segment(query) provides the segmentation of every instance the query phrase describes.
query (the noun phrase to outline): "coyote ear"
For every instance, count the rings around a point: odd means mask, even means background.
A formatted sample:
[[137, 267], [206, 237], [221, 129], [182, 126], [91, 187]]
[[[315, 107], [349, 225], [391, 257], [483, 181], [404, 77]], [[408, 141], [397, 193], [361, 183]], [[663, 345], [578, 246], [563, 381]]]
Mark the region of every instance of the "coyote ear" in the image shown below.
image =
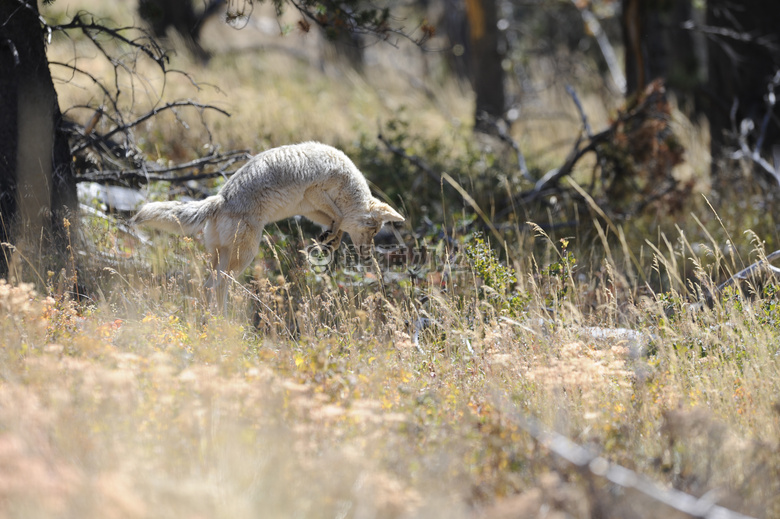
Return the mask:
[[372, 206], [372, 212], [378, 221], [385, 222], [401, 222], [405, 221], [405, 218], [387, 204], [376, 199], [374, 199]]

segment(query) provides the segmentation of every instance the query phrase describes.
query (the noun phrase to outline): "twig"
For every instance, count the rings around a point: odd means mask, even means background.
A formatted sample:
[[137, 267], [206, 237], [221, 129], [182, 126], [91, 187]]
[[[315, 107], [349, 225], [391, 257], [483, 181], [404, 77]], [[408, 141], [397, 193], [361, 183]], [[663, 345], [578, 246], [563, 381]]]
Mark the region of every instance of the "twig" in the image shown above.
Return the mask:
[[[78, 73], [83, 75], [90, 79], [93, 83], [99, 87], [107, 99], [109, 99], [116, 113], [121, 112], [112, 93], [104, 83], [92, 74], [82, 69], [68, 63], [50, 60], [48, 64], [70, 69], [74, 76], [77, 72]], [[68, 113], [66, 112], [74, 107], [70, 107], [62, 113]], [[88, 107], [91, 108], [95, 107]]]
[[[169, 102], [162, 106], [153, 108], [152, 110], [134, 120], [118, 126], [104, 135], [99, 136], [100, 140], [105, 140], [120, 132], [127, 132], [128, 130], [157, 115], [163, 111], [179, 107], [194, 107], [203, 110], [207, 109], [216, 111], [229, 117], [231, 116], [227, 111], [212, 105], [204, 104], [189, 100], [178, 100], [180, 101]], [[72, 150], [72, 153], [75, 154], [83, 150], [89, 146], [92, 142], [86, 142]], [[88, 134], [86, 137], [91, 138]]]
[[695, 24], [691, 19], [681, 24], [683, 29], [699, 32], [711, 36], [719, 36], [731, 39], [736, 41], [760, 45], [769, 50], [776, 51], [778, 47], [775, 41], [775, 34], [759, 36], [753, 33], [745, 32], [740, 32], [723, 27], [700, 25]]
[[14, 62], [14, 64], [17, 68], [20, 64], [20, 58], [19, 53], [13, 41], [5, 37], [2, 41], [8, 48], [11, 52]]
[[518, 143], [510, 136], [506, 129], [506, 126], [499, 123], [497, 119], [485, 113], [481, 115], [479, 123], [488, 123], [495, 131], [500, 140], [508, 144], [516, 153], [518, 164], [518, 166], [523, 177], [532, 182], [537, 181], [530, 174], [526, 161]]
[[[91, 31], [106, 33], [113, 38], [141, 51], [156, 63], [165, 71], [165, 65], [168, 60], [168, 56], [151, 35], [144, 30], [134, 26], [127, 27], [111, 28], [95, 23], [94, 17], [90, 23], [86, 23], [82, 20], [82, 16], [87, 13], [81, 12], [75, 15], [71, 22], [66, 24], [51, 26], [50, 29], [55, 30], [66, 31], [70, 29], [80, 29], [108, 58], [108, 55], [98, 43], [96, 39], [90, 32]], [[140, 32], [142, 36], [138, 38], [130, 39], [121, 33], [132, 31]]]
[[581, 103], [574, 89], [571, 85], [567, 84], [565, 88], [568, 94], [571, 96], [580, 115], [583, 126], [584, 129], [588, 138], [592, 138], [592, 132], [587, 116]]
[[413, 38], [411, 34], [404, 31], [402, 27], [391, 27], [386, 20], [360, 20], [360, 16], [366, 14], [366, 11], [348, 11], [341, 8], [336, 10], [342, 18], [334, 22], [327, 16], [327, 12], [321, 13], [310, 8], [311, 3], [298, 0], [289, 0], [304, 18], [312, 21], [318, 26], [326, 30], [330, 29], [345, 30], [353, 34], [372, 35], [396, 48], [398, 44], [389, 40], [389, 35], [392, 34], [408, 40], [421, 48], [431, 35], [423, 31], [423, 36], [417, 39]]
[[[88, 172], [78, 176], [77, 181], [91, 181], [95, 182], [108, 181], [116, 181], [114, 182], [133, 180], [143, 183], [153, 181], [162, 181], [176, 183], [185, 182], [191, 180], [200, 180], [222, 176], [228, 176], [233, 173], [226, 172], [227, 168], [238, 161], [250, 158], [251, 154], [246, 150], [235, 150], [221, 154], [214, 154], [187, 162], [166, 167], [162, 167], [152, 164], [148, 164], [144, 168], [132, 170], [104, 171]], [[161, 174], [192, 168], [201, 168], [208, 165], [219, 165], [224, 164], [216, 171], [186, 175], [172, 176]], [[149, 174], [150, 169], [157, 174]]]
[[762, 121], [762, 122], [758, 139], [756, 143], [756, 149], [761, 150], [765, 139], [769, 123], [772, 117], [776, 101], [776, 97], [775, 88], [780, 85], [780, 70], [778, 70], [773, 78], [769, 83], [767, 87], [766, 106], [766, 113]]

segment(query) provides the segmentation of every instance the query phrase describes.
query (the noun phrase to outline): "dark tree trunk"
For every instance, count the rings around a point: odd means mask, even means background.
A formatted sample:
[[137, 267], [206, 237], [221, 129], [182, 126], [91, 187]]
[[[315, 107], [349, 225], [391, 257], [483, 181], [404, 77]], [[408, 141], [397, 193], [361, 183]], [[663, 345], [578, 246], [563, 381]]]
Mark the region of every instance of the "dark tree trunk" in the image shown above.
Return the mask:
[[[767, 113], [766, 98], [769, 84], [780, 66], [780, 2], [768, 2], [760, 0], [707, 0], [706, 29], [708, 33], [708, 76], [709, 104], [707, 114], [710, 122], [711, 150], [714, 159], [722, 158], [735, 147], [731, 111], [736, 107], [735, 120], [737, 127], [743, 119], [751, 119], [758, 129]], [[774, 118], [770, 119], [761, 153], [768, 156], [773, 144], [777, 146], [780, 129], [777, 122], [780, 115], [780, 103], [774, 106]], [[712, 34], [719, 31], [723, 34]]]
[[200, 32], [205, 21], [219, 11], [226, 0], [210, 0], [205, 6], [202, 12], [196, 13], [192, 0], [139, 0], [138, 11], [141, 17], [149, 26], [156, 38], [166, 38], [169, 29], [172, 29], [181, 36], [192, 53], [197, 57], [204, 60], [208, 58], [208, 54], [200, 44]]
[[695, 50], [695, 45], [691, 31], [683, 28], [683, 24], [693, 18], [693, 9], [691, 0], [623, 0], [621, 23], [625, 48], [625, 64], [628, 96], [642, 90], [655, 79], [663, 78], [668, 88], [680, 95], [691, 95], [699, 82], [699, 68]]
[[471, 43], [469, 37], [468, 20], [463, 0], [442, 0], [443, 5], [440, 24], [443, 28], [451, 47], [445, 55], [452, 71], [460, 80], [471, 80]]
[[475, 130], [488, 132], [493, 128], [495, 120], [503, 118], [505, 106], [504, 71], [502, 63], [504, 57], [498, 26], [498, 16], [496, 0], [466, 0], [466, 9], [469, 25], [473, 71], [472, 76], [476, 97]]
[[[24, 249], [26, 261], [36, 263], [36, 268], [46, 263], [52, 266], [58, 262], [53, 258], [66, 256], [68, 241], [66, 226], [64, 220], [77, 205], [76, 189], [67, 137], [60, 129], [62, 119], [45, 52], [44, 33], [38, 18], [38, 7], [35, 0], [0, 0], [0, 187], [0, 217], [3, 241]], [[0, 276], [8, 275], [9, 260], [8, 249], [4, 247], [0, 259]]]

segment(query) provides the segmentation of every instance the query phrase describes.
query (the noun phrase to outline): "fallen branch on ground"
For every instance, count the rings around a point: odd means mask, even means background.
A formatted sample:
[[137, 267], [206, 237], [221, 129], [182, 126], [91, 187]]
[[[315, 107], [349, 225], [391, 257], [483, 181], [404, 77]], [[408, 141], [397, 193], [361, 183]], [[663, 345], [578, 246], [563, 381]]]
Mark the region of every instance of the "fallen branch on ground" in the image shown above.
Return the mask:
[[665, 488], [647, 477], [608, 460], [579, 445], [561, 434], [548, 430], [539, 422], [531, 417], [515, 412], [510, 412], [518, 426], [534, 438], [537, 442], [580, 470], [585, 477], [597, 477], [606, 479], [611, 483], [625, 489], [632, 489], [659, 503], [690, 517], [712, 519], [751, 519], [750, 517], [715, 504], [717, 495], [710, 492], [699, 498], [673, 488]]
[[780, 268], [774, 266], [769, 263], [780, 257], [780, 250], [777, 250], [768, 255], [764, 258], [760, 259], [749, 266], [733, 275], [729, 279], [717, 286], [716, 290], [721, 293], [724, 289], [738, 281], [742, 281], [746, 280], [760, 269], [764, 269], [774, 274], [780, 275]]

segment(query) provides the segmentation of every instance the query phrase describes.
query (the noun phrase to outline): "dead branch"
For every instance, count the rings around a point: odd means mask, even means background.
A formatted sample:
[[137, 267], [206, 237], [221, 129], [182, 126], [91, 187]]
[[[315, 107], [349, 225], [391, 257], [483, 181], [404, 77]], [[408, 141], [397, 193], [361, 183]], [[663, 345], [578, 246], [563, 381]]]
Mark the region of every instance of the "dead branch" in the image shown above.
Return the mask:
[[703, 309], [705, 305], [710, 306], [713, 304], [715, 296], [722, 293], [726, 288], [740, 281], [745, 281], [754, 276], [758, 271], [763, 270], [774, 276], [780, 276], [780, 268], [771, 265], [771, 262], [780, 258], [780, 250], [777, 250], [762, 258], [745, 268], [734, 274], [728, 279], [712, 289], [705, 292], [705, 298], [689, 305], [688, 308], [693, 311], [698, 311]]
[[[71, 71], [71, 80], [76, 74], [80, 74], [88, 78], [103, 92], [104, 96], [111, 104], [115, 112], [119, 112], [120, 111], [113, 93], [104, 83], [91, 73], [71, 64], [57, 61], [52, 61], [50, 60], [48, 64], [65, 68]], [[70, 107], [62, 112], [64, 115], [74, 107]]]
[[[95, 34], [106, 34], [110, 37], [142, 52], [153, 61], [159, 65], [162, 70], [166, 71], [166, 64], [169, 60], [167, 54], [148, 32], [135, 26], [112, 28], [95, 22], [93, 17], [90, 22], [85, 22], [83, 18], [89, 14], [85, 12], [78, 12], [69, 23], [65, 24], [50, 26], [50, 30], [65, 31], [72, 29], [78, 29], [98, 47], [105, 56], [111, 55], [102, 47]], [[142, 35], [134, 38], [125, 36], [124, 33], [131, 32], [138, 32]], [[115, 64], [115, 60], [111, 59], [112, 64]]]
[[[778, 70], [767, 86], [767, 95], [765, 96], [766, 112], [761, 122], [758, 135], [754, 149], [750, 149], [748, 138], [755, 129], [755, 122], [751, 119], [741, 120], [737, 141], [740, 148], [731, 154], [731, 158], [735, 160], [747, 159], [752, 162], [771, 179], [780, 186], [780, 165], [776, 162], [774, 166], [761, 156], [761, 150], [765, 141], [768, 128], [773, 115], [776, 103], [776, 88], [780, 87], [780, 70]], [[730, 111], [732, 127], [736, 134], [736, 114], [739, 102], [735, 100]]]
[[[204, 112], [213, 111], [226, 116], [231, 115], [219, 107], [187, 99], [162, 102], [167, 74], [180, 72], [197, 88], [201, 87], [187, 73], [168, 68], [168, 56], [149, 32], [139, 27], [110, 27], [99, 22], [87, 13], [78, 12], [69, 23], [46, 27], [68, 34], [73, 30], [82, 32], [99, 53], [113, 68], [113, 80], [104, 81], [76, 64], [76, 56], [70, 62], [53, 62], [53, 65], [69, 70], [71, 78], [81, 74], [98, 87], [104, 98], [98, 102], [70, 107], [63, 113], [69, 113], [75, 110], [88, 110], [88, 121], [83, 124], [68, 120], [63, 121], [62, 127], [70, 136], [71, 153], [76, 160], [76, 182], [90, 181], [102, 183], [141, 184], [152, 181], [183, 182], [230, 175], [233, 164], [250, 156], [246, 150], [236, 150], [223, 153], [213, 152], [208, 155], [184, 163], [166, 166], [147, 160], [142, 151], [135, 143], [134, 129], [165, 112], [172, 112], [181, 125], [188, 126], [179, 116], [180, 109], [198, 110], [203, 125], [211, 138]], [[138, 115], [133, 113], [137, 84], [151, 85], [150, 79], [140, 76], [135, 61], [146, 57], [156, 63], [162, 74], [162, 85], [156, 95], [158, 100], [154, 106]], [[131, 108], [123, 108], [120, 103], [124, 74], [130, 78]], [[185, 170], [195, 170], [188, 174], [175, 174]], [[97, 130], [101, 127], [109, 129], [103, 133]]]
[[436, 172], [419, 157], [415, 155], [409, 155], [401, 148], [392, 144], [380, 133], [377, 137], [379, 141], [383, 143], [389, 151], [405, 160], [409, 162], [425, 173], [438, 184], [442, 184], [442, 177]]
[[739, 281], [743, 281], [754, 275], [757, 271], [762, 269], [776, 275], [780, 275], [780, 268], [775, 267], [769, 263], [780, 257], [780, 250], [777, 250], [768, 255], [764, 258], [760, 259], [749, 266], [733, 275], [729, 279], [717, 286], [717, 292], [721, 292], [727, 287]]
[[173, 109], [179, 107], [192, 107], [200, 109], [201, 113], [206, 110], [213, 110], [229, 117], [229, 113], [222, 109], [212, 105], [208, 105], [189, 100], [179, 100], [154, 108], [145, 114], [131, 121], [119, 125], [105, 134], [93, 137], [93, 133], [86, 133], [85, 136], [89, 141], [77, 146], [71, 150], [71, 153], [76, 154], [93, 144], [94, 140], [106, 141], [118, 133], [126, 133], [132, 128], [146, 121], [164, 111]]
[[497, 213], [497, 217], [504, 217], [513, 211], [513, 207], [519, 204], [527, 204], [553, 194], [561, 192], [562, 188], [558, 187], [560, 180], [572, 173], [575, 166], [585, 155], [592, 152], [598, 154], [600, 147], [612, 141], [620, 129], [629, 123], [642, 120], [647, 117], [648, 112], [663, 94], [663, 88], [652, 84], [648, 89], [647, 94], [635, 106], [623, 113], [605, 129], [598, 133], [590, 135], [589, 124], [581, 104], [573, 89], [567, 89], [577, 107], [583, 126], [582, 132], [578, 136], [563, 165], [549, 171], [537, 181], [533, 189], [519, 193], [512, 198], [504, 209]]
[[[234, 172], [227, 169], [237, 162], [248, 159], [251, 155], [248, 150], [234, 150], [226, 153], [216, 153], [184, 163], [163, 167], [153, 163], [145, 163], [143, 168], [128, 170], [104, 171], [90, 171], [78, 176], [77, 181], [128, 183], [131, 182], [144, 184], [153, 181], [161, 181], [175, 183], [187, 182], [191, 180], [202, 180], [222, 176], [229, 176]], [[187, 175], [164, 175], [168, 173], [189, 169], [201, 169], [207, 166], [219, 166], [215, 171], [195, 173]]]
[[593, 138], [591, 127], [589, 121], [585, 112], [582, 104], [574, 89], [571, 85], [568, 84], [564, 87], [572, 99], [577, 109], [580, 116], [584, 131], [589, 138]]
[[691, 517], [711, 519], [750, 519], [750, 517], [715, 504], [714, 494], [708, 493], [699, 498], [673, 488], [665, 488], [647, 477], [608, 460], [579, 445], [563, 435], [547, 429], [536, 419], [516, 412], [509, 412], [517, 425], [543, 446], [564, 460], [578, 468], [584, 476], [603, 478], [620, 487], [634, 490], [659, 503]]
[[529, 172], [525, 158], [517, 142], [509, 134], [503, 120], [498, 120], [486, 113], [479, 114], [478, 122], [482, 124], [486, 124], [494, 131], [496, 136], [502, 141], [509, 145], [515, 152], [517, 157], [518, 167], [523, 177], [532, 182], [536, 181]]
[[683, 29], [699, 32], [709, 37], [720, 37], [740, 42], [749, 43], [763, 46], [772, 52], [776, 52], [778, 48], [774, 34], [770, 35], [760, 35], [748, 32], [739, 32], [729, 28], [703, 25], [696, 24], [691, 20], [682, 23]]
[[589, 31], [595, 38], [604, 57], [613, 80], [620, 93], [624, 94], [626, 91], [626, 79], [623, 73], [622, 66], [617, 57], [613, 47], [597, 18], [588, 7], [588, 3], [579, 2], [578, 0], [572, 0], [575, 6], [579, 10], [585, 24]]
[[398, 46], [395, 42], [389, 40], [390, 35], [398, 36], [422, 47], [436, 31], [425, 22], [420, 27], [422, 34], [419, 38], [415, 38], [401, 26], [396, 26], [391, 23], [391, 18], [387, 9], [377, 9], [369, 7], [350, 10], [340, 7], [328, 9], [329, 3], [324, 3], [326, 10], [322, 10], [323, 3], [317, 4], [300, 0], [288, 0], [302, 16], [304, 20], [309, 20], [330, 34], [341, 32], [347, 32], [352, 34], [373, 36], [393, 46]]

